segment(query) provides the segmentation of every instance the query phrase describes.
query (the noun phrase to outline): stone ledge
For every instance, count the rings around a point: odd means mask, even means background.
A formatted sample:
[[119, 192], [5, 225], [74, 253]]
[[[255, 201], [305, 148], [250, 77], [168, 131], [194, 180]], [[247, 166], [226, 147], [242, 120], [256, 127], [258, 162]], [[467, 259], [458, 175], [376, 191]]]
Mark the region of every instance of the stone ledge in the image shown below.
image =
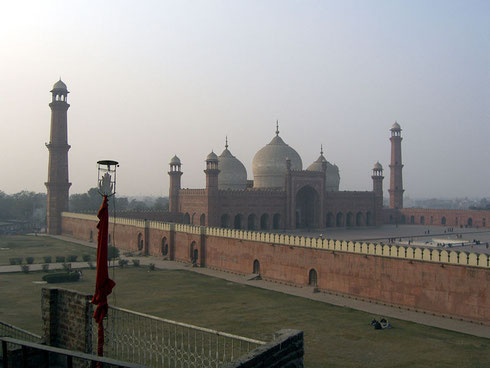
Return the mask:
[[303, 344], [303, 332], [298, 330], [284, 329], [275, 333], [274, 340], [257, 348], [241, 357], [237, 360], [223, 365], [222, 368], [252, 368], [267, 367], [284, 368], [288, 367], [293, 368], [303, 367], [303, 357], [304, 353]]

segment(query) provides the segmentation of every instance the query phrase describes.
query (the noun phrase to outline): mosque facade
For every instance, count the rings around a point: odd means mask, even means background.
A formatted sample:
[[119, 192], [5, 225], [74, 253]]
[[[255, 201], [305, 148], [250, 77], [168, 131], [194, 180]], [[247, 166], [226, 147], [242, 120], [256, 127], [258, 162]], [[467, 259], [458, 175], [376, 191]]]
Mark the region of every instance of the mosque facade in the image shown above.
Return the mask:
[[[182, 163], [176, 155], [170, 161], [169, 213], [132, 213], [131, 217], [206, 226], [255, 230], [279, 230], [303, 228], [317, 229], [333, 227], [376, 226], [384, 224], [408, 224], [432, 226], [471, 227], [489, 228], [490, 224], [490, 211], [403, 208], [402, 147], [401, 126], [395, 122], [390, 130], [391, 153], [389, 198], [390, 208], [383, 208], [383, 168], [377, 161], [372, 170], [372, 191], [340, 191], [340, 181], [339, 168], [328, 161], [321, 150], [319, 157], [304, 170], [301, 156], [280, 137], [278, 127], [272, 140], [256, 153], [252, 163], [253, 179], [249, 181], [245, 166], [230, 151], [227, 142], [224, 150], [219, 156], [212, 152], [207, 156], [205, 169], [206, 187], [201, 189], [181, 189]], [[47, 233], [59, 235], [62, 231], [62, 212], [68, 210], [69, 189], [71, 185], [68, 176], [68, 152], [70, 148], [67, 137], [68, 88], [60, 79], [54, 85], [51, 91], [52, 98], [49, 105], [51, 110], [50, 141], [46, 145], [49, 152], [48, 177], [45, 184], [47, 189]]]
[[[231, 153], [227, 141], [223, 151], [219, 156], [212, 151], [206, 158], [206, 167], [204, 171], [206, 178], [206, 187], [201, 189], [181, 189], [182, 163], [176, 155], [170, 161], [169, 211], [175, 215], [182, 214], [184, 223], [196, 225], [250, 230], [313, 229], [328, 227], [374, 226], [381, 225], [383, 221], [383, 168], [378, 162], [374, 165], [372, 177], [373, 186], [371, 191], [339, 191], [340, 183], [339, 167], [326, 160], [322, 149], [319, 157], [304, 170], [301, 156], [280, 137], [277, 125], [275, 135], [271, 141], [256, 153], [252, 161], [253, 180], [247, 180], [247, 171], [242, 162]], [[392, 145], [397, 144], [401, 141], [400, 133], [401, 129], [397, 123], [391, 129], [398, 138], [396, 142], [392, 140]], [[401, 161], [401, 152], [394, 155]], [[398, 190], [392, 194], [399, 194]]]

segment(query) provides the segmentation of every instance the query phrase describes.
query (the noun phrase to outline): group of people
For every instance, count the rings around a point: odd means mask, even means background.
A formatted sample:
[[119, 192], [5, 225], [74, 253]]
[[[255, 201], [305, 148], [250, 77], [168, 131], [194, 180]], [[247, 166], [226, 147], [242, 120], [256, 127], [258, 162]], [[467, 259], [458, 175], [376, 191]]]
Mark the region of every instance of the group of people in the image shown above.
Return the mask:
[[371, 320], [371, 324], [374, 328], [375, 329], [379, 330], [380, 329], [388, 329], [392, 328], [392, 326], [389, 322], [389, 321], [384, 318], [381, 318], [380, 321], [377, 321], [374, 317], [372, 321]]

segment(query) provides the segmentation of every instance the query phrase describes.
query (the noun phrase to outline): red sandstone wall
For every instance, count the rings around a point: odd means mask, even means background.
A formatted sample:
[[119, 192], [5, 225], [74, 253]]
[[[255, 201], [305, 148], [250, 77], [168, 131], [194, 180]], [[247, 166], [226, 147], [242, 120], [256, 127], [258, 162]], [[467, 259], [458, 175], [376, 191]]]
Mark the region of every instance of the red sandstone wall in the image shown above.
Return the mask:
[[[467, 227], [490, 228], [490, 211], [478, 210], [435, 209], [411, 208], [405, 208], [400, 210], [388, 209], [383, 209], [384, 219], [384, 223], [388, 224], [397, 222], [400, 223], [431, 226], [432, 225], [436, 226]], [[445, 225], [443, 219], [443, 218], [445, 218]]]
[[[459, 227], [459, 226], [480, 227], [490, 227], [490, 211], [466, 210], [452, 210], [426, 209], [409, 208], [400, 210], [401, 214], [405, 216], [405, 223], [411, 224], [411, 216], [414, 216], [414, 224], [421, 224], [421, 218], [423, 215], [425, 225], [442, 225], [442, 218], [446, 217], [446, 226]], [[469, 223], [470, 219], [471, 226]]]
[[308, 284], [309, 271], [313, 268], [317, 271], [319, 289], [343, 293], [434, 312], [490, 322], [490, 295], [487, 290], [490, 279], [490, 273], [488, 269], [451, 265], [443, 265], [434, 263], [355, 254], [269, 244], [220, 238], [215, 238], [207, 240], [207, 266], [243, 273], [252, 273], [254, 259], [259, 260], [262, 277], [304, 285]]
[[[300, 285], [307, 285], [309, 272], [313, 267], [318, 275], [318, 287], [322, 289], [438, 313], [461, 317], [490, 323], [490, 294], [487, 289], [490, 281], [490, 270], [484, 268], [427, 262], [315, 249], [280, 245], [212, 236], [208, 236], [152, 229], [148, 229], [145, 242], [149, 254], [162, 257], [161, 246], [162, 238], [166, 237], [172, 249], [170, 259], [190, 262], [192, 242], [199, 253], [198, 264], [219, 269], [248, 274], [252, 273], [254, 259], [259, 260], [261, 275], [265, 278], [294, 283]], [[137, 250], [138, 233], [145, 234], [144, 228], [126, 225], [116, 225], [116, 243], [120, 248]], [[95, 229], [95, 221], [90, 221], [63, 217], [63, 234], [87, 240], [89, 231]]]

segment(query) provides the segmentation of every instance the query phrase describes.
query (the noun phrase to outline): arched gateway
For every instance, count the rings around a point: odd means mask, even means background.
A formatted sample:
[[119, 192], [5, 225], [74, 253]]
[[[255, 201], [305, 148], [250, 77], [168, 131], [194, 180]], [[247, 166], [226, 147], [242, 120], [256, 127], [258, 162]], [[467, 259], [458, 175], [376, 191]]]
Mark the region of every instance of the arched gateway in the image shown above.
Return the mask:
[[308, 185], [306, 185], [299, 190], [296, 195], [296, 228], [313, 228], [319, 226], [318, 221], [320, 209], [319, 206], [319, 196], [315, 189]]

